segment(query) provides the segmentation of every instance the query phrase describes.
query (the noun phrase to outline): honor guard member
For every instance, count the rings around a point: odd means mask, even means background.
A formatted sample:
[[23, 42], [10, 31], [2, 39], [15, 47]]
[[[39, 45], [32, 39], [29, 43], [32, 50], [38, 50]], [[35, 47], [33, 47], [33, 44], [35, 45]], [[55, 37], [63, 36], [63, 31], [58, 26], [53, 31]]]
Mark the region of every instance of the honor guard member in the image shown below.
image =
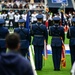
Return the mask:
[[5, 22], [5, 20], [4, 19], [0, 19], [0, 53], [5, 52], [6, 52], [5, 39], [6, 36], [9, 32], [7, 28], [3, 27], [3, 26]]
[[75, 60], [75, 18], [72, 18], [72, 24], [73, 24], [69, 29], [67, 33], [67, 38], [70, 39], [69, 44], [71, 57], [71, 62], [72, 66]]
[[24, 28], [25, 22], [25, 20], [23, 19], [21, 19], [18, 21], [19, 27], [14, 29], [14, 32], [18, 33], [20, 36], [21, 42], [21, 46], [20, 51], [23, 56], [27, 56], [26, 55], [28, 52], [29, 44], [31, 39], [29, 34], [29, 30], [26, 28]]
[[31, 28], [31, 34], [34, 38], [33, 37], [33, 42], [32, 43], [34, 47], [35, 57], [35, 64], [36, 70], [41, 70], [42, 68], [42, 59], [43, 61], [42, 57], [42, 53], [44, 49], [44, 41], [45, 39], [47, 43], [48, 35], [48, 34], [46, 26], [42, 24], [43, 16], [44, 15], [39, 15], [39, 13], [36, 17], [37, 19], [37, 23], [33, 24]]
[[64, 28], [60, 26], [59, 27], [60, 18], [59, 17], [55, 17], [53, 18], [54, 24], [54, 25], [49, 28], [49, 35], [52, 36], [51, 45], [52, 51], [52, 55], [54, 67], [54, 71], [59, 71], [60, 69], [61, 56], [62, 46], [62, 41], [64, 41], [65, 37]]

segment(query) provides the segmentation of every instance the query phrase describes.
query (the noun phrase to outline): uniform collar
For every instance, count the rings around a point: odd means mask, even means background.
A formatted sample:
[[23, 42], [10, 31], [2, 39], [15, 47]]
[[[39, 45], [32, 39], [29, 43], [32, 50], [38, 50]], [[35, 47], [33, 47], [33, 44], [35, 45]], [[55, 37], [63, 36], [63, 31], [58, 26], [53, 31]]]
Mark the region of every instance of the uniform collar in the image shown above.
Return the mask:
[[24, 27], [22, 26], [20, 26], [19, 29], [24, 29]]

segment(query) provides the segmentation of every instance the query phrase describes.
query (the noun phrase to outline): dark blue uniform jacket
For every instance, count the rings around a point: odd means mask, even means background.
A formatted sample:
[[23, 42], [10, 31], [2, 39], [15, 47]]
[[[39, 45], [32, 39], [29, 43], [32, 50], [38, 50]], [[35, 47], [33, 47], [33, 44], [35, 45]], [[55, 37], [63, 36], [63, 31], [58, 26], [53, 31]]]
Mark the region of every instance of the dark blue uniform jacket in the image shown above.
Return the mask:
[[[55, 25], [51, 27], [49, 31], [49, 35], [52, 36], [51, 45], [52, 46], [62, 46], [62, 40], [64, 41], [65, 37], [64, 28], [60, 26], [56, 25]], [[61, 39], [61, 38], [62, 38], [62, 39]]]
[[35, 45], [41, 46], [44, 45], [44, 41], [45, 39], [47, 43], [48, 35], [48, 34], [46, 26], [40, 23], [37, 23], [33, 25], [32, 24], [31, 35], [34, 36], [32, 44]]
[[9, 33], [7, 28], [1, 26], [0, 29], [0, 47], [2, 48], [6, 48], [5, 43], [5, 38], [8, 33]]
[[67, 34], [67, 38], [70, 39], [69, 45], [75, 45], [75, 26], [71, 26], [73, 27], [70, 27]]
[[18, 33], [20, 35], [21, 43], [21, 49], [28, 48], [29, 46], [30, 40], [31, 40], [28, 29], [24, 28], [23, 29], [19, 28], [15, 28], [14, 32]]

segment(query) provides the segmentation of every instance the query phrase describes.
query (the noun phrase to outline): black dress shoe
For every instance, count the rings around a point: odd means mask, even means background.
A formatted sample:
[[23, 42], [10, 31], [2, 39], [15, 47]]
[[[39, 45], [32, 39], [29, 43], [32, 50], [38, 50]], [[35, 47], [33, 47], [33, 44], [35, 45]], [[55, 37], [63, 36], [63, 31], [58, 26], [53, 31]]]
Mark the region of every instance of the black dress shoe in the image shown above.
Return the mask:
[[60, 71], [60, 69], [54, 69], [54, 71]]
[[41, 69], [36, 69], [37, 71], [41, 71]]

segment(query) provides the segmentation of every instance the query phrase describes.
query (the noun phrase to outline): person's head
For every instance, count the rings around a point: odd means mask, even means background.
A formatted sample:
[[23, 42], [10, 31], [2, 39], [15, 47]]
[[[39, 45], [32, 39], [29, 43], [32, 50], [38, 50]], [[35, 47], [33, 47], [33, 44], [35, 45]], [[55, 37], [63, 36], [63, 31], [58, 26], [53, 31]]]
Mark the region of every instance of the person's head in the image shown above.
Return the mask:
[[23, 14], [27, 14], [27, 12], [25, 11], [23, 11]]
[[25, 23], [25, 20], [23, 19], [19, 19], [18, 22], [19, 27], [22, 26], [24, 27]]
[[10, 10], [10, 14], [11, 13], [14, 11]]
[[59, 24], [60, 22], [60, 18], [58, 17], [54, 17], [53, 20], [54, 24]]
[[17, 16], [19, 14], [17, 10], [16, 9], [15, 13]]
[[37, 20], [37, 22], [42, 22], [43, 20], [43, 15], [40, 14], [36, 16]]
[[10, 50], [15, 50], [15, 51], [19, 50], [20, 46], [20, 38], [18, 34], [16, 33], [11, 33], [13, 34], [8, 34], [6, 37], [6, 47]]
[[39, 12], [40, 16], [42, 13], [41, 9]]

